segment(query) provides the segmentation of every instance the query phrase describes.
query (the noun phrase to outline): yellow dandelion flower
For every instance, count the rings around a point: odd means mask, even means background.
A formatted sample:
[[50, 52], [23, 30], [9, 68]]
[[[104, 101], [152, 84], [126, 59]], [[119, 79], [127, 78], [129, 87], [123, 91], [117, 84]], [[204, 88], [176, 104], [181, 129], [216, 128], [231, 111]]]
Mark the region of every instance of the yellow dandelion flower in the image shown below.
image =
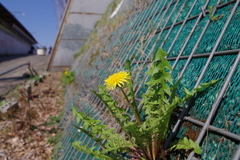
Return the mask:
[[64, 74], [67, 75], [68, 73], [68, 71], [65, 71]]
[[114, 74], [110, 76], [105, 80], [105, 84], [103, 85], [105, 85], [107, 90], [114, 90], [118, 85], [118, 87], [122, 87], [124, 84], [124, 82], [129, 82], [127, 81], [131, 78], [130, 77], [129, 73], [124, 71], [120, 71], [120, 72]]

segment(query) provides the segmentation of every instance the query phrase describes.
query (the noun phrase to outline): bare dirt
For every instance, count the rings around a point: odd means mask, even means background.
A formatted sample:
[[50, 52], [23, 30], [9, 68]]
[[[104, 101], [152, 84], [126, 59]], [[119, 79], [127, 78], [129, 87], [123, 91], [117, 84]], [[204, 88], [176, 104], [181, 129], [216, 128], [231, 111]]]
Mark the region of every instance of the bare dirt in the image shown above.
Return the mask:
[[5, 96], [6, 100], [13, 99], [19, 99], [19, 108], [15, 110], [11, 110], [5, 114], [1, 113], [0, 118], [0, 160], [48, 160], [52, 158], [54, 147], [59, 138], [58, 137], [61, 132], [58, 128], [61, 117], [63, 106], [64, 100], [63, 96], [64, 92], [64, 88], [60, 81], [61, 81], [62, 72], [54, 72], [42, 82], [38, 83], [38, 85], [33, 87], [29, 98], [24, 94], [24, 90], [18, 88], [11, 92]]

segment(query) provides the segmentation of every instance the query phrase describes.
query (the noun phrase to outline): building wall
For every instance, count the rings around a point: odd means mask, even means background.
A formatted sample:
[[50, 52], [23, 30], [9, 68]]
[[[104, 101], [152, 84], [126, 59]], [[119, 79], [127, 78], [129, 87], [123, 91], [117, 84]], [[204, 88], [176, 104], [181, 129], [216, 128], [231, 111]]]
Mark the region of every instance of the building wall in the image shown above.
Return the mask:
[[15, 55], [28, 54], [29, 50], [30, 52], [31, 45], [26, 43], [25, 43], [16, 37], [15, 37], [0, 29], [0, 55]]

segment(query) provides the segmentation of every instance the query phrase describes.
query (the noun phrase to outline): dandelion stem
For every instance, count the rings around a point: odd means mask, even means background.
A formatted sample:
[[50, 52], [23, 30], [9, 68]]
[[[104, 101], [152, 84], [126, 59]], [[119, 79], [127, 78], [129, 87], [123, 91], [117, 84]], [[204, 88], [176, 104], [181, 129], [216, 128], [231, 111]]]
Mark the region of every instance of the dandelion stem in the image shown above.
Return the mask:
[[141, 119], [140, 118], [138, 110], [134, 108], [134, 107], [128, 98], [122, 87], [119, 87], [123, 94], [125, 98], [129, 104], [131, 109], [132, 110], [139, 125], [143, 124], [142, 123]]

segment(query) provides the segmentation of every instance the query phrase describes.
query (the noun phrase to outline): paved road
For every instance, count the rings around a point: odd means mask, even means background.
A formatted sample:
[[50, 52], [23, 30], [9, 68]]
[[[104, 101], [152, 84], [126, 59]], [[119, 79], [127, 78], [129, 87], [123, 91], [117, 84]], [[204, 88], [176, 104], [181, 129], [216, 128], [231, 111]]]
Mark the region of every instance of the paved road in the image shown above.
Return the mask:
[[[22, 64], [30, 62], [31, 66], [37, 71], [45, 71], [47, 68], [48, 61], [50, 57], [49, 55], [43, 56], [33, 55], [30, 55], [26, 56], [0, 56], [0, 74], [6, 71], [16, 67]], [[26, 78], [23, 78], [23, 74], [25, 73], [29, 73], [27, 65], [24, 66], [6, 74], [0, 76], [0, 97], [5, 94], [11, 89], [15, 87], [20, 84], [26, 80]]]

